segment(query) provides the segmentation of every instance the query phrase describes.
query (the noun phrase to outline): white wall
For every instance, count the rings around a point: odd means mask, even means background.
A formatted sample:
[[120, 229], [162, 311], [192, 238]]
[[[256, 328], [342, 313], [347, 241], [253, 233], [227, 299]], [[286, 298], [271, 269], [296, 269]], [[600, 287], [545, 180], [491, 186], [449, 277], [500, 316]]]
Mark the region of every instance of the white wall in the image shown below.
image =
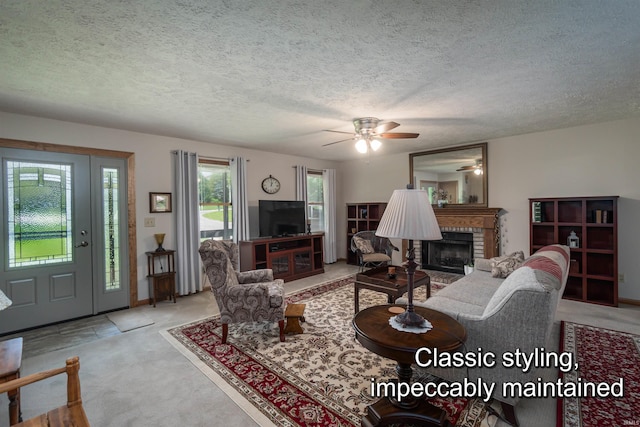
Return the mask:
[[[528, 197], [599, 196], [619, 195], [619, 271], [626, 277], [619, 287], [620, 298], [640, 300], [640, 227], [636, 221], [640, 216], [640, 118], [497, 139], [488, 141], [489, 207], [502, 207], [505, 211], [501, 217], [502, 251], [529, 250]], [[249, 204], [255, 206], [260, 198], [295, 199], [295, 164], [305, 164], [312, 169], [337, 168], [337, 232], [338, 258], [346, 258], [346, 203], [388, 201], [394, 189], [404, 188], [410, 179], [408, 154], [385, 155], [384, 148], [367, 158], [337, 163], [232, 147], [69, 123], [38, 118], [0, 113], [0, 137], [42, 142], [130, 151], [136, 152], [136, 169], [138, 261], [138, 290], [140, 300], [148, 297], [144, 251], [155, 248], [153, 233], [167, 232], [165, 247], [171, 247], [174, 242], [173, 214], [156, 214], [156, 228], [143, 228], [143, 219], [148, 216], [148, 192], [153, 191], [173, 191], [172, 184], [170, 151], [179, 148], [217, 157], [243, 156], [251, 160], [248, 168]], [[260, 181], [271, 173], [281, 180], [282, 188], [275, 196], [267, 196], [260, 188]]]
[[[382, 148], [370, 157], [340, 163], [341, 180], [339, 185], [342, 189], [342, 197], [338, 199], [337, 227], [337, 252], [339, 258], [346, 258], [347, 248], [350, 242], [347, 242], [346, 231], [346, 203], [373, 202], [387, 202], [395, 189], [405, 188], [410, 181], [409, 160], [409, 154], [384, 155], [384, 142]], [[393, 252], [393, 264], [401, 264], [401, 253]], [[393, 244], [400, 248], [401, 241], [392, 240]]]
[[640, 228], [638, 221], [640, 214], [640, 119], [633, 119], [498, 139], [490, 141], [488, 146], [489, 190], [489, 206], [502, 207], [506, 212], [502, 217], [502, 252], [509, 252], [520, 249], [528, 253], [529, 241], [529, 215], [528, 198], [540, 197], [595, 196], [620, 196], [618, 207], [618, 224], [619, 272], [625, 276], [625, 281], [619, 284], [619, 297], [640, 300]]
[[[640, 300], [640, 186], [640, 118], [490, 140], [488, 144], [489, 207], [502, 207], [505, 211], [501, 216], [501, 249], [503, 253], [518, 250], [529, 251], [529, 221], [528, 198], [540, 197], [591, 196], [620, 196], [618, 208], [619, 232], [619, 272], [625, 276], [625, 281], [619, 284], [619, 297]], [[387, 201], [395, 188], [403, 188], [409, 178], [409, 165], [408, 154], [384, 157], [372, 157], [369, 165], [361, 160], [340, 163], [344, 180], [342, 206], [349, 202]], [[338, 256], [346, 256], [346, 232], [339, 233]], [[343, 211], [342, 222], [338, 222], [338, 231], [346, 229]]]
[[[256, 214], [259, 199], [295, 200], [295, 172], [294, 165], [302, 164], [312, 169], [337, 168], [338, 163], [200, 142], [71, 123], [20, 115], [9, 114], [0, 112], [0, 138], [125, 151], [135, 153], [135, 179], [136, 197], [138, 297], [142, 301], [149, 296], [146, 274], [146, 259], [145, 252], [157, 248], [153, 235], [157, 233], [166, 233], [164, 244], [165, 249], [175, 247], [175, 213], [149, 214], [148, 192], [170, 192], [175, 194], [173, 183], [171, 151], [177, 149], [198, 152], [202, 156], [225, 157], [241, 156], [250, 160], [247, 168], [248, 192], [248, 200], [251, 213]], [[261, 190], [261, 181], [270, 174], [279, 179], [281, 183], [281, 190], [274, 195], [268, 195]], [[155, 227], [144, 227], [144, 218], [155, 217]], [[253, 228], [257, 228], [257, 219], [251, 218]], [[338, 227], [339, 231], [345, 227]]]

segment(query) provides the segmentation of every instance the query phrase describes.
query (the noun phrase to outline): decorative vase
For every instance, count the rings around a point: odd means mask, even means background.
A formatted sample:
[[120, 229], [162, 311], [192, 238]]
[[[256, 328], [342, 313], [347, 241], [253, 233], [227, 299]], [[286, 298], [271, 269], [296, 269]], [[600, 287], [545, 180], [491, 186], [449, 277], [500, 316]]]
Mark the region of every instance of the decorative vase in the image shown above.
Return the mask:
[[157, 247], [156, 252], [162, 252], [166, 250], [162, 247], [165, 235], [165, 233], [157, 233], [159, 234], [154, 234], [155, 239], [157, 244], [158, 244], [158, 249]]

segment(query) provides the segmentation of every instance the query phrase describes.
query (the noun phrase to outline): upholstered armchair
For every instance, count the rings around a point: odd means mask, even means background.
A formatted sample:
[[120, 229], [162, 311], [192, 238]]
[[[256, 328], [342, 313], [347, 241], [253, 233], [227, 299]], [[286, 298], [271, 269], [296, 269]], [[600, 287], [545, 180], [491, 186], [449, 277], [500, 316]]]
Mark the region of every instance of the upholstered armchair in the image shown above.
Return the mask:
[[284, 341], [284, 282], [280, 279], [273, 279], [273, 273], [271, 269], [264, 269], [241, 272], [238, 271], [238, 245], [230, 241], [214, 240], [206, 240], [201, 244], [199, 251], [205, 272], [211, 284], [211, 288], [220, 310], [222, 329], [222, 343], [226, 343], [228, 332], [228, 325], [232, 323], [261, 322], [278, 322], [279, 328], [280, 341]]
[[399, 252], [399, 249], [392, 244], [388, 238], [376, 236], [374, 231], [362, 231], [355, 234], [351, 240], [351, 250], [356, 253], [361, 272], [366, 268], [384, 265], [391, 262], [391, 257], [394, 250]]

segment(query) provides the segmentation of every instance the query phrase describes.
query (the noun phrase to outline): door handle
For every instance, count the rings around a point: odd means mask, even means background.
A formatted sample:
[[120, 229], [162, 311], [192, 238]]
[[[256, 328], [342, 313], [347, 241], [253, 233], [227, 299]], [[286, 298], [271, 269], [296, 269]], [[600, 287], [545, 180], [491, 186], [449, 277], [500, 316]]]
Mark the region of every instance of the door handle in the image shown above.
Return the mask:
[[86, 241], [82, 241], [80, 244], [75, 246], [75, 248], [84, 247], [90, 246], [88, 245], [90, 244]]

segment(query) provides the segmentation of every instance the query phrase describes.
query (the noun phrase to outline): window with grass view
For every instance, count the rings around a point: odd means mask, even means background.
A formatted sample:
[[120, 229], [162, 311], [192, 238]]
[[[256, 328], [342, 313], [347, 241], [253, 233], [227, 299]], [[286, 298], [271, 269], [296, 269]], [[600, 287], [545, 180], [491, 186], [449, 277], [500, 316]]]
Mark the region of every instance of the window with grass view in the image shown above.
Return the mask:
[[324, 231], [324, 205], [323, 182], [323, 176], [321, 171], [309, 171], [307, 174], [307, 192], [308, 214], [308, 218], [311, 223], [311, 231], [315, 232]]
[[37, 265], [53, 264], [73, 261], [72, 238], [72, 203], [71, 166], [67, 164], [56, 164], [14, 161], [6, 161], [6, 169], [7, 186], [6, 190], [7, 202], [8, 238], [7, 244], [9, 267], [14, 268]]
[[200, 159], [198, 167], [198, 183], [199, 199], [200, 221], [200, 235], [201, 239], [206, 239], [210, 238], [219, 239], [232, 239], [232, 223], [233, 211], [231, 201], [231, 180], [229, 162], [225, 161], [220, 161]]

